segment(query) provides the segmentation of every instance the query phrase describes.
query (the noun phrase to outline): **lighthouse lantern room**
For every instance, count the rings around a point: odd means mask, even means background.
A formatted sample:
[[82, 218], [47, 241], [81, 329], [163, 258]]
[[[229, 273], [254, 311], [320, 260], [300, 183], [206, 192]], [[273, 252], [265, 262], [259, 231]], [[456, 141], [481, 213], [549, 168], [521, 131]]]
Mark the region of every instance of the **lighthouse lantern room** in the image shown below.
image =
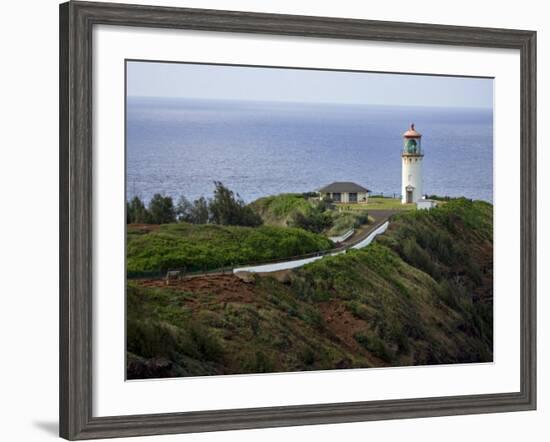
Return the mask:
[[409, 129], [403, 135], [403, 150], [401, 155], [402, 159], [402, 204], [408, 204], [415, 203], [422, 198], [422, 167], [423, 153], [421, 143], [421, 139], [422, 135], [416, 131], [414, 124], [411, 124]]

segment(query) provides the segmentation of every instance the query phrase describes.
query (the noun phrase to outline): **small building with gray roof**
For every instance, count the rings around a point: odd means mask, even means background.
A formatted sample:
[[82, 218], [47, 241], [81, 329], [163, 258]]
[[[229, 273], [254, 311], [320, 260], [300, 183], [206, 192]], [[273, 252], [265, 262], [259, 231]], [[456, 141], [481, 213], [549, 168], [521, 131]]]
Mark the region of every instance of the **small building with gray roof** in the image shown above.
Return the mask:
[[320, 195], [321, 199], [330, 199], [337, 203], [360, 203], [364, 204], [368, 202], [368, 194], [370, 191], [366, 188], [353, 182], [334, 182], [319, 189], [318, 192]]

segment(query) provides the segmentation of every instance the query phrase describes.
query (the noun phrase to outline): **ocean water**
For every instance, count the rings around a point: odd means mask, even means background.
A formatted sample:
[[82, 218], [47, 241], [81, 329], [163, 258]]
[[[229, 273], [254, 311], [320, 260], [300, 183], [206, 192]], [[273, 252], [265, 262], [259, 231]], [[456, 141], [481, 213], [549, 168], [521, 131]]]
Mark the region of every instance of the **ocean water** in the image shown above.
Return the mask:
[[399, 195], [401, 187], [401, 164], [402, 134], [413, 121], [421, 134], [424, 154], [424, 193], [465, 197], [493, 202], [493, 117], [491, 109], [458, 108], [398, 107], [351, 105], [224, 101], [127, 97], [127, 197], [139, 196], [147, 202], [156, 192], [177, 198], [182, 194], [191, 200], [212, 194], [214, 180], [222, 182], [248, 202], [263, 196], [287, 192], [308, 192], [335, 181], [352, 181], [367, 187], [375, 194]]

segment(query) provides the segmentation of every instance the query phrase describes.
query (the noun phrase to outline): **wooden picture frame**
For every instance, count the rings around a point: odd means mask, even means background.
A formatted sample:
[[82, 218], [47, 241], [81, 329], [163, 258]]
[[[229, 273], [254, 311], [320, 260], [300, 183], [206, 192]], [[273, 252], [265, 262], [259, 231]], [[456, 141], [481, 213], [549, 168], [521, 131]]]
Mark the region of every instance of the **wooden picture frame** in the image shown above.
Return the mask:
[[[103, 3], [70, 2], [60, 5], [60, 435], [69, 440], [303, 425], [528, 410], [536, 408], [536, 32], [530, 31], [450, 26], [348, 19], [157, 7]], [[460, 396], [275, 407], [125, 416], [96, 417], [92, 416], [92, 249], [92, 169], [92, 27], [97, 24], [282, 35], [495, 48], [512, 48], [520, 51], [521, 75], [521, 240], [521, 388], [519, 392]]]

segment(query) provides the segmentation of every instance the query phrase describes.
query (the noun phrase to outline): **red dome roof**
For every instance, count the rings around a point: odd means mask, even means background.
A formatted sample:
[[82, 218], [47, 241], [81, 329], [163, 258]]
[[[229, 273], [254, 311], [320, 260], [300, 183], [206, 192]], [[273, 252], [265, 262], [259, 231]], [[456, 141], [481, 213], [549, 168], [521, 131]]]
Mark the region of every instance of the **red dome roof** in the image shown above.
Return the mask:
[[406, 131], [403, 135], [403, 137], [408, 138], [420, 138], [422, 135], [418, 132], [415, 130], [415, 126], [413, 122], [410, 126], [409, 130]]

